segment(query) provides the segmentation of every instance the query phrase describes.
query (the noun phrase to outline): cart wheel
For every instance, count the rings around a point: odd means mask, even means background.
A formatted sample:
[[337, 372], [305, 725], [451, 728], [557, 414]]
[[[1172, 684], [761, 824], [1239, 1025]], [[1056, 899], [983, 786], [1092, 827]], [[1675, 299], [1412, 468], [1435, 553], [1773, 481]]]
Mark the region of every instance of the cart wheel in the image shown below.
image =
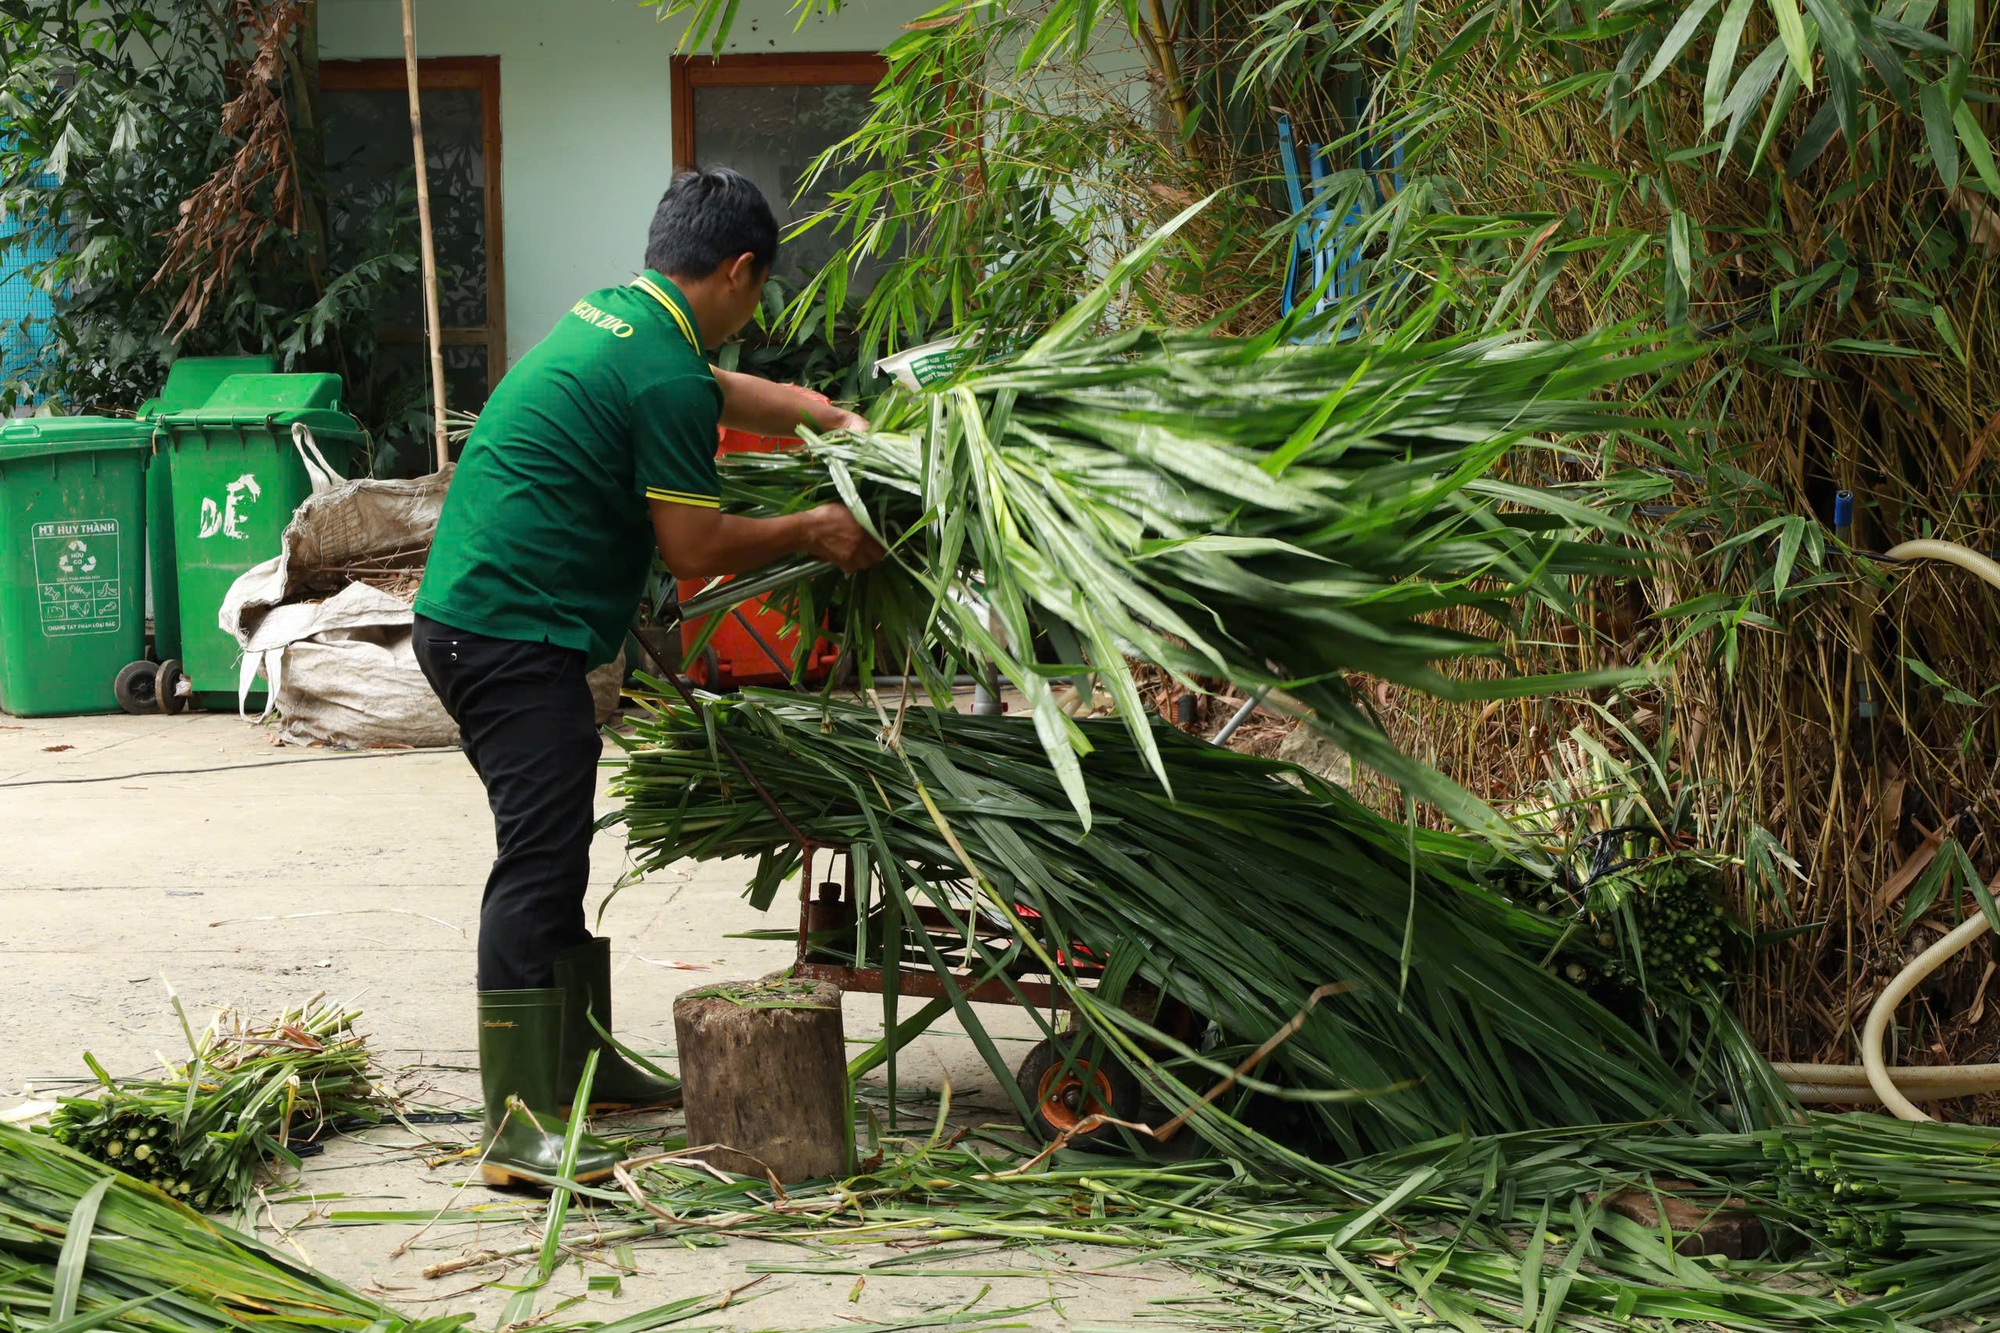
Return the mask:
[[122, 710], [131, 715], [149, 715], [158, 712], [157, 693], [159, 665], [149, 661], [136, 661], [121, 669], [114, 681], [114, 695]]
[[[1140, 1087], [1134, 1074], [1116, 1059], [1105, 1055], [1095, 1042], [1068, 1036], [1055, 1040], [1044, 1039], [1032, 1047], [1017, 1069], [1017, 1084], [1035, 1115], [1027, 1127], [1045, 1141], [1052, 1141], [1071, 1131], [1089, 1115], [1102, 1114], [1121, 1120], [1136, 1120], [1140, 1109]], [[1101, 1134], [1111, 1127], [1101, 1126], [1077, 1137], [1084, 1140]]]
[[721, 692], [721, 669], [719, 655], [714, 646], [703, 648], [700, 659], [704, 675], [703, 686], [712, 692]]
[[176, 715], [184, 711], [188, 698], [180, 691], [185, 679], [181, 664], [177, 659], [170, 659], [159, 666], [156, 689], [158, 711], [170, 715]]

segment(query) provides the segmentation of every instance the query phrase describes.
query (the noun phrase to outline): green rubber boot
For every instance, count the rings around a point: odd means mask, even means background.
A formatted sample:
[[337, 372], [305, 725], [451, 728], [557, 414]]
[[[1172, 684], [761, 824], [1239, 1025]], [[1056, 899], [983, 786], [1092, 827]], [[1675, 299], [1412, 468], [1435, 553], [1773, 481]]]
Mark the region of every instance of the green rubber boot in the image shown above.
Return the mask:
[[628, 1061], [604, 1036], [612, 1031], [610, 946], [607, 938], [599, 937], [557, 955], [554, 977], [565, 998], [560, 1090], [560, 1103], [570, 1107], [589, 1051], [596, 1049], [600, 1054], [592, 1088], [590, 1112], [671, 1107], [681, 1104], [680, 1081], [648, 1072]]
[[[486, 1184], [500, 1188], [545, 1186], [545, 1180], [559, 1178], [567, 1124], [557, 1111], [565, 994], [559, 989], [480, 991], [478, 1047], [485, 1120], [481, 1174]], [[587, 1132], [581, 1142], [572, 1179], [584, 1184], [609, 1177], [623, 1157], [621, 1149]]]

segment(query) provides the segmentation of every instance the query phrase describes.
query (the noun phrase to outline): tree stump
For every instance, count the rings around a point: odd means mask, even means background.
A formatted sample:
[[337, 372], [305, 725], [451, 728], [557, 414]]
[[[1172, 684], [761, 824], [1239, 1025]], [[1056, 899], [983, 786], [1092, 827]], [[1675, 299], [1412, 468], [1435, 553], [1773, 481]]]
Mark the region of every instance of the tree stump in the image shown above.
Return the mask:
[[1676, 1252], [1684, 1256], [1718, 1255], [1734, 1260], [1761, 1257], [1769, 1252], [1769, 1239], [1759, 1218], [1748, 1211], [1748, 1204], [1734, 1198], [1720, 1205], [1691, 1202], [1677, 1196], [1673, 1191], [1698, 1189], [1691, 1181], [1657, 1180], [1658, 1199], [1651, 1190], [1634, 1188], [1596, 1197], [1611, 1212], [1620, 1214], [1656, 1235], [1661, 1230], [1663, 1202], [1666, 1222], [1674, 1235]]
[[710, 985], [684, 994], [675, 1001], [674, 1014], [689, 1147], [694, 1150], [717, 1144], [703, 1155], [717, 1167], [737, 1174], [774, 1177], [781, 1183], [845, 1174], [849, 1168], [852, 1135], [840, 993], [835, 985], [788, 979]]

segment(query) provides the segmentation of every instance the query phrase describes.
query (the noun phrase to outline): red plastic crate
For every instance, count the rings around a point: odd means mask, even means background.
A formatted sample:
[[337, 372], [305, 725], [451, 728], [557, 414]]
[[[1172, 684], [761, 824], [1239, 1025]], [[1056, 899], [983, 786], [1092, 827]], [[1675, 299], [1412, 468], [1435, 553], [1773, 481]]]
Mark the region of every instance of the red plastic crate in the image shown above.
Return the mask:
[[[728, 690], [747, 685], [778, 685], [790, 682], [790, 665], [796, 653], [797, 639], [779, 637], [788, 624], [787, 618], [769, 608], [761, 598], [741, 604], [734, 613], [724, 613], [723, 622], [708, 643], [708, 652], [689, 658], [685, 670], [694, 683], [715, 690]], [[798, 440], [760, 436], [724, 427], [719, 432], [718, 454], [766, 452], [797, 446]], [[823, 638], [816, 643], [801, 679], [805, 684], [822, 684], [838, 660], [838, 647]], [[707, 618], [683, 624], [683, 650], [686, 655], [708, 622]], [[679, 580], [680, 598], [688, 601], [707, 584], [701, 580]], [[747, 621], [785, 664], [779, 667], [743, 623]]]

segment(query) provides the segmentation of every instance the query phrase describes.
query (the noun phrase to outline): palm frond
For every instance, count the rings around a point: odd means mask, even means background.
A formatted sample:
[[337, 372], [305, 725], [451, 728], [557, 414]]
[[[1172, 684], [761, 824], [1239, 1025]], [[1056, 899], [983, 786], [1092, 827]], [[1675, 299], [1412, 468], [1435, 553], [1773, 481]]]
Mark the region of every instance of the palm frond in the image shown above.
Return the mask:
[[[1134, 1021], [1111, 995], [1075, 986], [1078, 959], [1111, 960], [1132, 987], [1215, 1022], [1224, 1051], [1252, 1049], [1288, 1022], [1317, 988], [1338, 981], [1352, 990], [1317, 1007], [1277, 1053], [1268, 1080], [1302, 1101], [1329, 1151], [1341, 1156], [1456, 1132], [1665, 1117], [1712, 1125], [1714, 1112], [1645, 1037], [1546, 966], [1564, 926], [1518, 907], [1485, 884], [1493, 854], [1484, 844], [1391, 822], [1291, 766], [1238, 754], [1157, 726], [1143, 750], [1119, 722], [1083, 722], [1083, 772], [1097, 817], [1087, 832], [1027, 722], [915, 707], [891, 717], [861, 706], [756, 691], [705, 705], [706, 718], [668, 707], [640, 726], [613, 789], [640, 872], [687, 858], [759, 857], [751, 901], [767, 907], [801, 858], [789, 832], [717, 757], [710, 726], [734, 748], [799, 829], [814, 844], [850, 847], [880, 884], [879, 896], [858, 910], [857, 939], [829, 945], [871, 965], [935, 966], [921, 938], [896, 933], [923, 905], [987, 924], [950, 943], [975, 973], [1054, 972], [1085, 1022], [1135, 1067], [1161, 1101], [1224, 1152], [1303, 1164], [1198, 1095], [1229, 1065], [1222, 1055], [1161, 1042], [1150, 1008]], [[1732, 1024], [1695, 1078], [1712, 1087], [1744, 1052]], [[1771, 1079], [1737, 1104], [1751, 1118], [1783, 1114], [1788, 1100]], [[971, 1006], [959, 1005], [961, 1021], [979, 1031]]]

